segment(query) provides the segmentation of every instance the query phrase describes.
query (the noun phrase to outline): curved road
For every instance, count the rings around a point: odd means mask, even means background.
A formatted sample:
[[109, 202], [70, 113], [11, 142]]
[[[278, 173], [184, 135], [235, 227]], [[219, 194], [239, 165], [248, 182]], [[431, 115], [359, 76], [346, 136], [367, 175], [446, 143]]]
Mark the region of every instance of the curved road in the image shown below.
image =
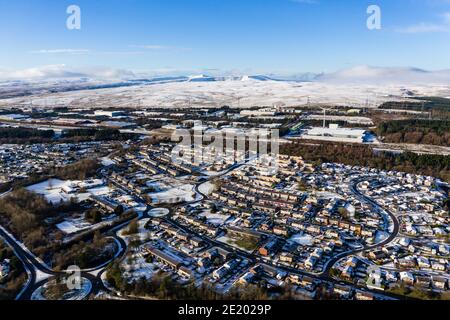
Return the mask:
[[[388, 244], [396, 238], [399, 232], [399, 223], [396, 217], [390, 212], [384, 209], [372, 199], [364, 195], [357, 189], [357, 185], [365, 179], [359, 179], [354, 181], [350, 188], [353, 193], [363, 202], [369, 203], [381, 214], [385, 216], [389, 216], [393, 223], [393, 229], [388, 238], [376, 244], [362, 248], [341, 253], [330, 259], [326, 264], [322, 272], [316, 274], [288, 267], [276, 265], [262, 259], [244, 251], [234, 248], [231, 249], [254, 262], [257, 261], [278, 268], [295, 273], [309, 276], [334, 283], [338, 282], [329, 275], [330, 271], [334, 265], [341, 259], [351, 255], [371, 250]], [[16, 300], [29, 300], [33, 292], [38, 288], [56, 276], [61, 275], [68, 275], [65, 271], [56, 272], [51, 269], [42, 261], [27, 249], [8, 232], [0, 226], [0, 237], [4, 238], [7, 243], [22, 262], [28, 275], [27, 283], [16, 298]], [[109, 289], [104, 286], [101, 277], [109, 263], [123, 257], [126, 251], [126, 242], [121, 238], [116, 235], [117, 231], [127, 226], [131, 220], [114, 227], [104, 232], [115, 240], [118, 246], [118, 251], [114, 257], [109, 261], [101, 265], [91, 269], [81, 271], [81, 276], [91, 281], [92, 285], [91, 293], [96, 293], [100, 290], [111, 293]], [[208, 197], [199, 190], [200, 185], [209, 181], [213, 178], [221, 177], [247, 163], [238, 163], [219, 175], [210, 177], [205, 181], [195, 184], [195, 192], [201, 196], [200, 200], [196, 200], [190, 203], [196, 203]], [[231, 247], [223, 243], [213, 240], [208, 237], [200, 236], [203, 240], [212, 245], [222, 247], [229, 250]], [[185, 231], [191, 232], [188, 228], [170, 219], [166, 218], [167, 222]], [[147, 210], [138, 218], [141, 219], [147, 217], [147, 212], [151, 208], [147, 206]]]
[[393, 229], [387, 238], [380, 242], [372, 245], [366, 246], [364, 248], [347, 251], [337, 255], [331, 259], [327, 262], [322, 273], [328, 275], [334, 264], [343, 258], [352, 255], [364, 252], [375, 249], [379, 247], [384, 246], [390, 243], [398, 236], [400, 228], [399, 222], [397, 218], [394, 214], [389, 211], [384, 209], [376, 202], [374, 200], [363, 194], [358, 190], [357, 185], [361, 182], [366, 180], [364, 179], [357, 179], [351, 184], [350, 190], [358, 197], [360, 201], [368, 203], [381, 214], [387, 215], [392, 221], [393, 225]]

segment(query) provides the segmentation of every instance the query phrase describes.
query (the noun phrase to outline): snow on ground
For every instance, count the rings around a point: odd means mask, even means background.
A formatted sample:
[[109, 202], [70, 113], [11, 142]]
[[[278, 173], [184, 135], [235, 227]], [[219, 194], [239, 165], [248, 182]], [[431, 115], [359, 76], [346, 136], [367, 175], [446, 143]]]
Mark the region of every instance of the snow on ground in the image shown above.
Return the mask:
[[209, 195], [214, 191], [215, 187], [215, 185], [209, 181], [202, 184], [198, 187], [198, 189], [201, 193], [205, 195]]
[[72, 196], [63, 192], [62, 189], [66, 187], [72, 188], [73, 183], [70, 181], [64, 181], [57, 179], [49, 179], [49, 180], [27, 187], [27, 190], [43, 195], [48, 201], [54, 204], [57, 204], [61, 202], [69, 201]]
[[125, 271], [123, 275], [130, 281], [135, 281], [142, 278], [151, 279], [157, 270], [156, 264], [146, 262], [142, 254], [133, 254], [132, 258], [127, 258], [126, 261], [121, 265], [124, 267]]
[[148, 240], [149, 236], [149, 232], [145, 227], [146, 223], [150, 220], [147, 217], [146, 219], [142, 219], [138, 221], [138, 231], [136, 234], [126, 235], [127, 231], [128, 231], [128, 227], [126, 227], [118, 231], [117, 234], [120, 237], [127, 243], [128, 243], [134, 238], [138, 237], [140, 241], [144, 241]]
[[112, 190], [107, 186], [104, 186], [95, 188], [91, 189], [88, 189], [88, 193], [94, 195], [105, 195], [109, 194]]
[[236, 239], [229, 237], [225, 235], [226, 236], [222, 236], [218, 238], [217, 237], [217, 241], [222, 242], [222, 243], [230, 245], [230, 246], [235, 247], [241, 250], [246, 252], [250, 253], [254, 252], [251, 250], [249, 250], [240, 246], [236, 244]]
[[45, 280], [51, 277], [52, 275], [45, 273], [37, 269], [35, 269], [36, 274], [36, 278], [35, 282], [37, 283], [41, 281]]
[[186, 202], [194, 201], [195, 194], [194, 190], [194, 186], [189, 184], [185, 184], [187, 185], [182, 185], [177, 187], [171, 188], [165, 191], [154, 193], [150, 193], [149, 195], [154, 203], [167, 203], [171, 204], [175, 203]]
[[67, 219], [60, 223], [56, 225], [57, 228], [66, 234], [71, 234], [76, 233], [80, 231], [85, 230], [91, 227], [92, 225], [86, 222], [82, 219], [78, 219]]
[[[82, 300], [86, 298], [88, 296], [92, 289], [92, 282], [85, 278], [81, 278], [81, 285], [80, 289], [75, 289], [70, 291], [65, 294], [62, 300]], [[52, 282], [48, 282], [42, 286], [37, 289], [32, 293], [31, 300], [47, 300], [43, 295], [43, 290], [51, 284], [52, 284]]]
[[68, 221], [64, 221], [64, 222], [57, 224], [56, 227], [60, 230], [66, 234], [76, 233], [77, 232], [83, 230], [83, 228], [79, 228], [72, 223]]
[[342, 196], [336, 193], [324, 191], [317, 191], [316, 194], [317, 197], [320, 198], [327, 199], [342, 198]]
[[151, 210], [150, 210], [148, 214], [153, 217], [158, 217], [167, 216], [165, 215], [169, 214], [169, 209], [165, 208], [155, 208]]
[[309, 235], [305, 235], [302, 233], [298, 234], [296, 234], [291, 237], [290, 240], [300, 245], [306, 246], [310, 246], [313, 245], [313, 241], [314, 241], [313, 237]]
[[[90, 90], [71, 91], [60, 93], [48, 93], [33, 95], [33, 102], [35, 106], [56, 105], [112, 105], [116, 107], [135, 107], [142, 104], [148, 106], [183, 107], [190, 106], [217, 106], [218, 103], [236, 105], [239, 98], [241, 106], [246, 108], [258, 105], [268, 106], [281, 103], [292, 106], [307, 104], [308, 100], [312, 103], [351, 104], [358, 106], [363, 106], [369, 97], [370, 105], [378, 105], [387, 101], [402, 100], [406, 89], [420, 96], [448, 96], [450, 91], [449, 86], [432, 84], [420, 85], [401, 85], [382, 82], [373, 85], [367, 84], [355, 84], [319, 82], [261, 81], [250, 79], [246, 81], [185, 82], [146, 85]], [[3, 99], [2, 104], [9, 105], [29, 104], [30, 97], [20, 97], [9, 99]]]
[[389, 237], [389, 234], [383, 231], [377, 231], [376, 234], [375, 239], [375, 243], [377, 243], [381, 242]]
[[100, 159], [103, 166], [108, 166], [116, 164], [115, 161], [114, 161], [111, 159], [107, 157], [104, 157]]
[[217, 214], [216, 212], [215, 214], [210, 212], [209, 210], [208, 210], [204, 212], [200, 214], [199, 213], [199, 217], [206, 217], [207, 221], [212, 224], [216, 226], [219, 226], [225, 223], [230, 217], [229, 215]]
[[[27, 190], [43, 195], [47, 200], [53, 204], [57, 204], [62, 201], [65, 202], [70, 201], [71, 198], [75, 197], [81, 201], [87, 199], [91, 195], [105, 195], [111, 192], [110, 188], [106, 186], [100, 186], [104, 183], [99, 179], [84, 181], [72, 181], [70, 180], [64, 181], [57, 179], [50, 179], [43, 182], [27, 187]], [[83, 188], [86, 192], [79, 193], [80, 188]]]

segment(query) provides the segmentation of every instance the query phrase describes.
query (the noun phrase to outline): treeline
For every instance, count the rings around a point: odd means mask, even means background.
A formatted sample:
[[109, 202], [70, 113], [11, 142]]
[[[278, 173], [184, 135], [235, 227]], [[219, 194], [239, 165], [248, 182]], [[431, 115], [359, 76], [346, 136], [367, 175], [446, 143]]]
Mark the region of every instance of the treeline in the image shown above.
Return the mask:
[[413, 99], [417, 101], [392, 102], [392, 101], [383, 103], [380, 107], [380, 109], [401, 109], [406, 110], [426, 112], [430, 112], [433, 116], [449, 118], [450, 114], [450, 99], [446, 98], [438, 97], [416, 97]]
[[[71, 201], [54, 205], [50, 203], [42, 196], [24, 189], [20, 189], [12, 192], [5, 197], [0, 199], [0, 222], [5, 226], [35, 254], [44, 259], [51, 262], [55, 269], [62, 269], [75, 264], [83, 268], [93, 267], [111, 258], [114, 254], [112, 243], [109, 242], [98, 233], [95, 234], [92, 241], [79, 241], [70, 246], [64, 245], [61, 241], [63, 237], [62, 233], [58, 231], [54, 232], [54, 226], [48, 223], [49, 218], [54, 218], [58, 215], [63, 215], [72, 212], [83, 210], [76, 201]], [[112, 250], [104, 250], [110, 248]]]
[[0, 300], [13, 300], [20, 290], [23, 285], [25, 281], [26, 277], [23, 266], [21, 262], [15, 255], [11, 249], [3, 242], [0, 239], [0, 263], [5, 259], [9, 259], [10, 272], [6, 278], [3, 278], [0, 282]]
[[24, 189], [20, 189], [12, 192], [0, 200], [0, 218], [4, 226], [8, 226], [8, 229], [14, 234], [29, 248], [39, 255], [45, 253], [52, 245], [45, 233], [45, 219], [52, 217], [61, 212], [67, 211], [75, 203], [62, 204], [55, 207], [51, 204], [42, 196]]
[[42, 130], [27, 128], [0, 128], [0, 143], [11, 144], [22, 143], [25, 141], [28, 143], [39, 143], [50, 140], [54, 138], [55, 134], [53, 130]]
[[71, 265], [75, 265], [83, 269], [91, 268], [101, 264], [110, 259], [114, 256], [115, 243], [101, 236], [100, 232], [95, 232], [92, 242], [87, 242], [81, 241], [69, 247], [54, 253], [53, 262], [57, 269], [65, 269]]
[[450, 146], [450, 120], [435, 120], [413, 119], [406, 120], [399, 120], [384, 122], [379, 124], [377, 130], [379, 136], [383, 136], [385, 142], [398, 143], [405, 143], [426, 144], [435, 145]]
[[77, 129], [65, 129], [62, 133], [61, 138], [65, 140], [69, 139], [74, 140], [80, 140], [104, 141], [125, 140], [137, 138], [135, 134], [126, 133], [122, 133], [117, 129], [105, 129], [83, 128]]
[[67, 165], [63, 167], [57, 168], [54, 170], [53, 175], [63, 180], [85, 180], [86, 178], [94, 176], [100, 167], [100, 162], [96, 159], [84, 159], [77, 162]]
[[89, 158], [90, 159], [83, 159], [65, 166], [56, 168], [50, 168], [39, 174], [35, 173], [31, 174], [29, 177], [22, 179], [16, 179], [12, 182], [0, 184], [0, 193], [3, 193], [11, 189], [16, 190], [45, 181], [51, 178], [58, 178], [62, 180], [83, 180], [87, 178], [95, 176], [98, 170], [101, 166], [98, 160]]
[[310, 143], [297, 142], [295, 143], [280, 145], [280, 153], [293, 156], [301, 156], [306, 160], [314, 163], [318, 165], [325, 162], [333, 162], [356, 166], [363, 166], [376, 168], [384, 170], [394, 170], [403, 172], [433, 176], [438, 177], [446, 181], [450, 181], [450, 156], [436, 155], [420, 155], [408, 152], [399, 154], [395, 154], [386, 152], [375, 152], [370, 146], [360, 145], [321, 143], [314, 142]]
[[94, 141], [117, 141], [132, 140], [138, 138], [138, 134], [128, 133], [122, 133], [117, 129], [97, 129], [91, 128], [69, 129], [64, 130], [59, 138], [56, 136], [54, 130], [40, 130], [36, 129], [19, 127], [19, 128], [6, 127], [4, 128], [0, 128], [0, 143], [9, 144], [25, 144], [48, 143], [58, 142], [61, 143], [74, 143]]

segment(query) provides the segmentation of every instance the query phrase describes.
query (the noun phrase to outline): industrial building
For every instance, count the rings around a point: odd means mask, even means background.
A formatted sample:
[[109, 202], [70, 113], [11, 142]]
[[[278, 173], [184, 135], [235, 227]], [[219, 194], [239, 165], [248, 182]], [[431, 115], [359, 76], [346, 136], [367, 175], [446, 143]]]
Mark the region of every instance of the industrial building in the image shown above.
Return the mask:
[[345, 128], [341, 128], [336, 124], [330, 124], [328, 128], [324, 127], [315, 127], [308, 129], [304, 130], [304, 132], [301, 136], [302, 139], [319, 140], [332, 141], [341, 142], [360, 143], [369, 142], [371, 138], [370, 134], [367, 130], [361, 129]]

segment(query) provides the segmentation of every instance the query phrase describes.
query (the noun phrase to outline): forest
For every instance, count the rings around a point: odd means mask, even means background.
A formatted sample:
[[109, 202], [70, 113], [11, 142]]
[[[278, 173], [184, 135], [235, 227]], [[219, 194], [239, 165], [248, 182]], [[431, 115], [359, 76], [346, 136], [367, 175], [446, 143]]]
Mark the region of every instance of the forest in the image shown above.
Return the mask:
[[55, 135], [54, 130], [43, 130], [24, 128], [0, 128], [0, 143], [9, 144], [22, 143], [25, 141], [30, 144], [35, 143], [40, 143], [44, 141], [48, 141], [53, 139]]
[[10, 271], [8, 275], [0, 281], [0, 300], [12, 300], [16, 295], [19, 291], [25, 282], [26, 278], [26, 274], [22, 264], [20, 260], [16, 257], [13, 251], [0, 239], [0, 264], [3, 260], [8, 259], [9, 261]]
[[446, 98], [438, 97], [415, 97], [414, 100], [416, 101], [400, 102], [389, 102], [383, 103], [380, 107], [380, 109], [400, 109], [405, 110], [425, 112], [429, 112], [433, 117], [446, 118], [446, 119], [450, 118], [450, 99]]
[[83, 268], [90, 267], [97, 265], [111, 257], [114, 253], [110, 244], [111, 243], [99, 234], [95, 234], [92, 241], [79, 241], [63, 248], [61, 241], [63, 235], [58, 231], [55, 232], [54, 226], [49, 223], [49, 219], [74, 211], [82, 210], [78, 203], [71, 201], [54, 205], [50, 203], [42, 196], [24, 189], [19, 189], [12, 192], [5, 197], [0, 199], [0, 221], [2, 225], [6, 227], [36, 255], [51, 263], [55, 269], [63, 269], [70, 265], [75, 264]]
[[378, 125], [377, 130], [378, 135], [384, 138], [384, 142], [395, 143], [403, 143], [422, 144], [446, 146], [450, 146], [450, 120], [437, 120], [415, 119], [409, 119], [405, 120], [399, 120], [383, 122]]
[[306, 160], [314, 163], [318, 165], [325, 162], [333, 162], [351, 165], [371, 167], [386, 170], [395, 170], [409, 173], [433, 176], [440, 178], [446, 181], [450, 181], [450, 156], [436, 155], [420, 155], [408, 152], [399, 154], [395, 154], [386, 152], [376, 152], [369, 146], [364, 145], [324, 143], [319, 144], [313, 143], [297, 142], [290, 144], [285, 144], [280, 146], [280, 153], [293, 156], [301, 156]]
[[118, 141], [131, 140], [137, 138], [138, 135], [130, 133], [122, 133], [116, 129], [92, 129], [88, 128], [76, 129], [69, 129], [63, 130], [60, 137], [56, 136], [54, 130], [43, 130], [19, 127], [20, 128], [7, 127], [3, 128], [0, 128], [0, 143], [9, 144], [25, 144], [48, 143], [73, 143], [93, 141]]

